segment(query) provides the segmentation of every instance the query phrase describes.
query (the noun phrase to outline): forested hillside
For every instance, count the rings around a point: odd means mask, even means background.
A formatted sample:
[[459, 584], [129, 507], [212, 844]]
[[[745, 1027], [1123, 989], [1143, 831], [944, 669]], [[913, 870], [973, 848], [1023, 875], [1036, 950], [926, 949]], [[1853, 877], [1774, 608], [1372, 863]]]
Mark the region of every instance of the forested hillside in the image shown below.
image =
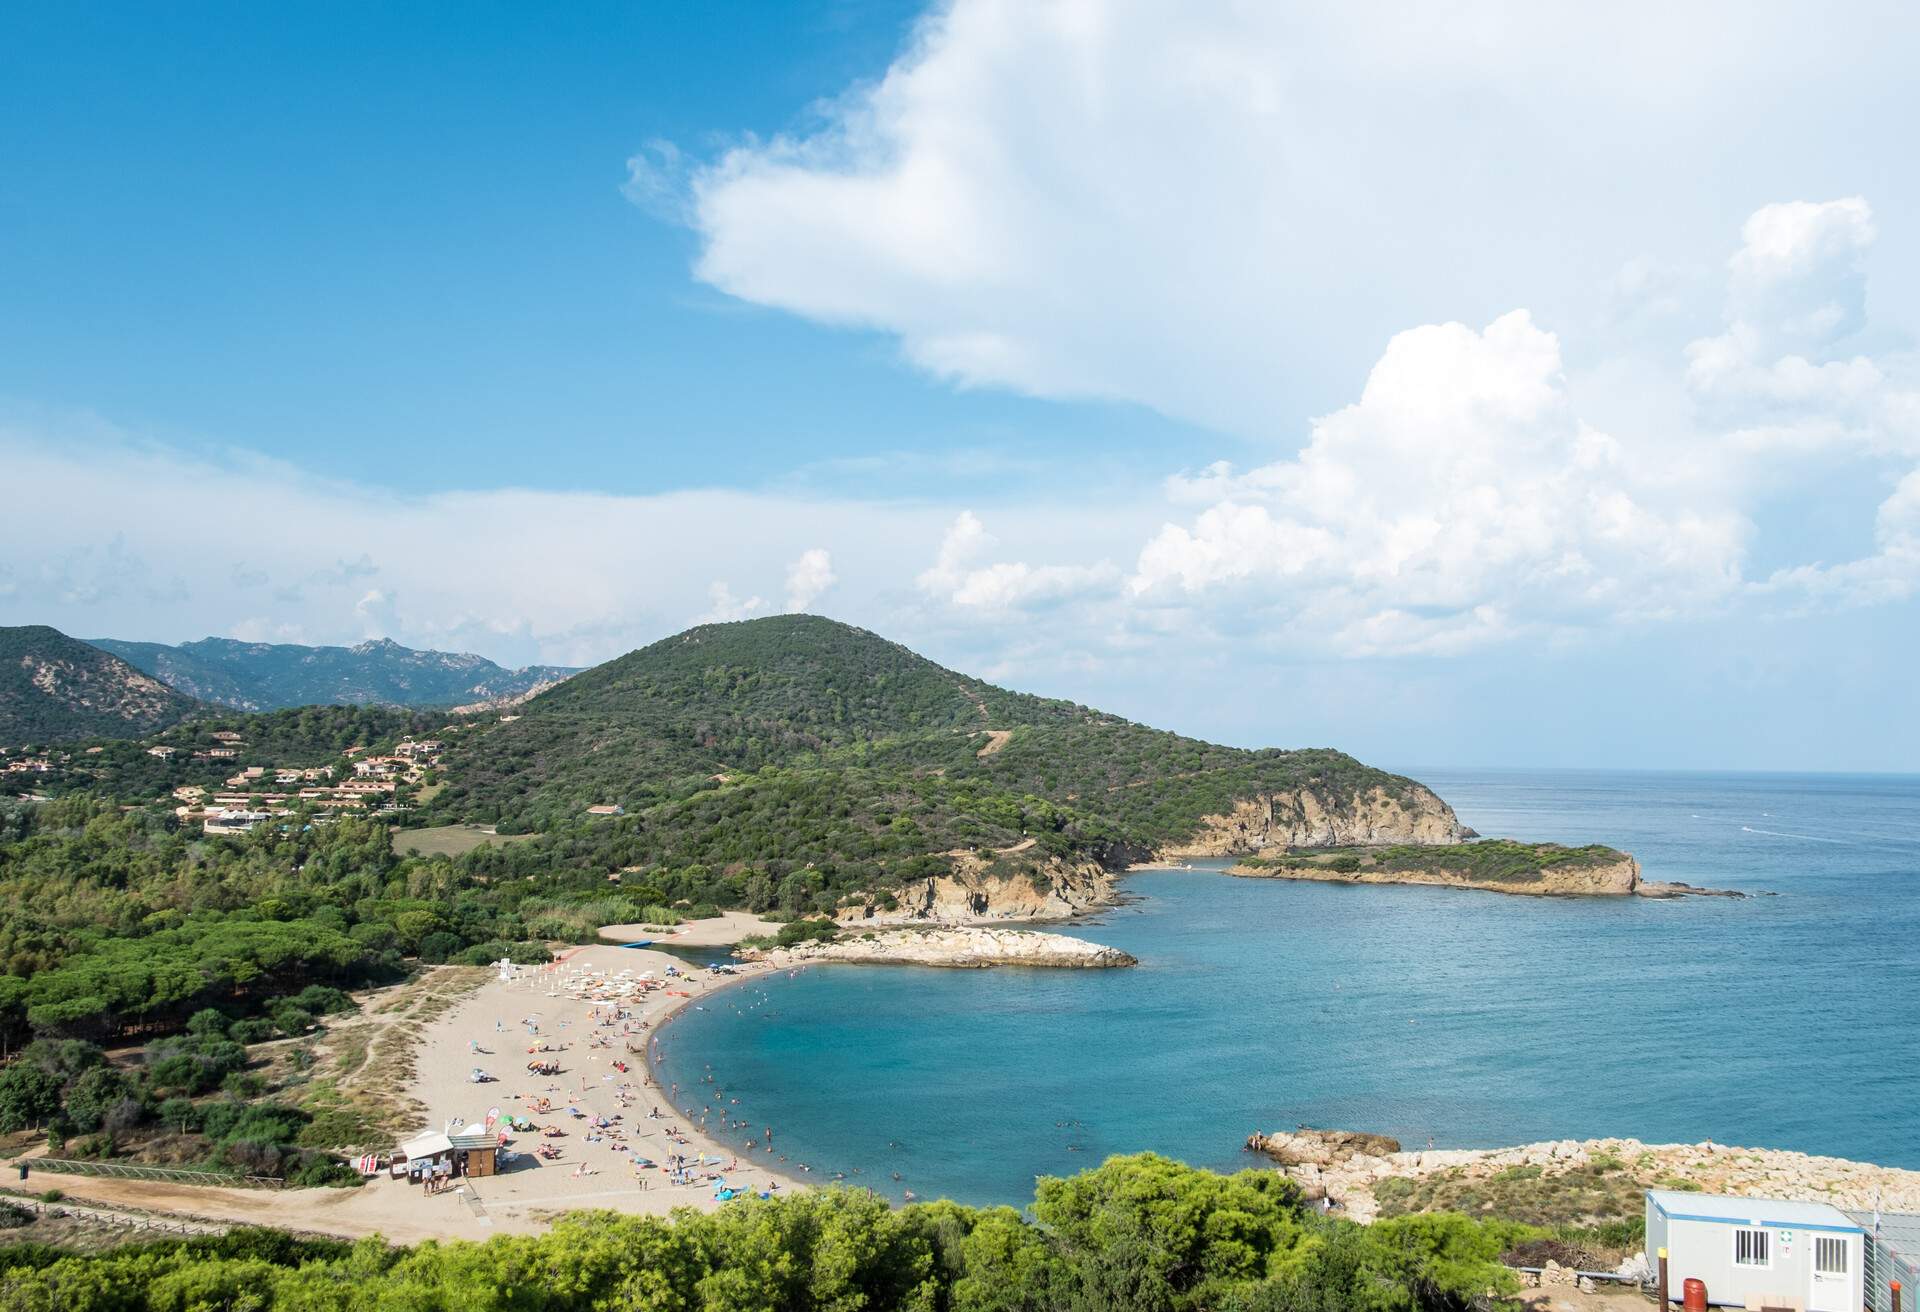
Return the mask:
[[766, 834], [756, 817], [768, 810], [768, 793], [831, 789], [845, 805], [849, 829], [873, 830], [854, 815], [908, 813], [966, 846], [964, 817], [972, 816], [982, 842], [1019, 839], [1025, 817], [1045, 813], [1036, 835], [1063, 834], [1078, 848], [1129, 844], [1144, 851], [1191, 832], [1199, 820], [1263, 791], [1313, 789], [1336, 806], [1359, 790], [1379, 788], [1398, 796], [1420, 786], [1331, 750], [1249, 750], [1216, 746], [1065, 702], [1010, 692], [949, 670], [866, 631], [817, 617], [786, 616], [697, 628], [598, 667], [526, 703], [518, 718], [463, 734], [448, 756], [449, 785], [433, 806], [441, 817], [497, 822], [514, 830], [553, 830], [595, 805], [617, 805], [630, 814], [658, 807], [636, 828], [673, 847], [696, 793], [709, 826]]
[[204, 709], [199, 703], [104, 651], [43, 625], [0, 627], [0, 745], [67, 741], [91, 737], [135, 737], [179, 721]]

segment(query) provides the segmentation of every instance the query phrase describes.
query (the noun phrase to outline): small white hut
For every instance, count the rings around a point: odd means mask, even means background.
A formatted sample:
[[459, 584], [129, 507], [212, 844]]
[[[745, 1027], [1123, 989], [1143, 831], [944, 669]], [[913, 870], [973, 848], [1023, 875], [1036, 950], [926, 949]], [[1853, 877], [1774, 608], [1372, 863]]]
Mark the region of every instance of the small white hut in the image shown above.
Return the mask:
[[1850, 1312], [1863, 1306], [1863, 1228], [1836, 1208], [1825, 1203], [1729, 1197], [1670, 1190], [1649, 1190], [1646, 1194], [1646, 1250], [1650, 1264], [1663, 1247], [1669, 1256], [1669, 1297], [1679, 1303], [1689, 1278], [1702, 1281], [1710, 1306], [1786, 1308], [1802, 1312]]

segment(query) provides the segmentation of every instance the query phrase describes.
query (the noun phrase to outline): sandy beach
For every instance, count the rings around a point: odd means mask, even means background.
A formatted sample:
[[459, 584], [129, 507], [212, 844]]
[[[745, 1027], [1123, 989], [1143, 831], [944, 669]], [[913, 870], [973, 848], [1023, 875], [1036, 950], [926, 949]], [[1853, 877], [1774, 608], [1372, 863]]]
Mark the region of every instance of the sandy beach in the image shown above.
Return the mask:
[[[750, 1153], [723, 1146], [700, 1128], [703, 1106], [716, 1127], [726, 1105], [717, 1089], [661, 1090], [640, 1054], [665, 1020], [684, 1007], [702, 1005], [734, 984], [780, 971], [766, 964], [741, 964], [736, 975], [716, 975], [657, 949], [595, 945], [564, 950], [552, 966], [519, 968], [509, 983], [494, 975], [433, 1020], [416, 1039], [414, 1075], [404, 1093], [425, 1109], [415, 1131], [440, 1130], [454, 1117], [479, 1126], [490, 1111], [531, 1120], [540, 1130], [508, 1133], [509, 1160], [499, 1173], [438, 1194], [383, 1173], [359, 1189], [244, 1190], [60, 1175], [56, 1186], [72, 1198], [227, 1221], [357, 1237], [378, 1234], [397, 1242], [537, 1231], [565, 1211], [596, 1208], [660, 1215], [681, 1207], [717, 1209], [721, 1184], [752, 1193], [792, 1191], [805, 1184], [778, 1169], [778, 1150]], [[719, 946], [779, 927], [736, 913], [683, 927], [671, 940], [688, 946]], [[614, 1003], [574, 994], [621, 992], [622, 986], [595, 987], [595, 981], [637, 980], [649, 975], [662, 986]], [[604, 935], [615, 942], [668, 937], [614, 925]], [[551, 1077], [528, 1073], [534, 1059], [553, 1060], [560, 1069]], [[678, 1157], [689, 1164], [679, 1183], [666, 1164]], [[476, 1066], [496, 1078], [484, 1084], [469, 1079]], [[550, 1160], [537, 1155], [543, 1145], [558, 1153]], [[551, 1111], [533, 1111], [544, 1098]]]
[[[537, 1131], [508, 1131], [508, 1159], [499, 1174], [466, 1185], [498, 1227], [532, 1228], [567, 1210], [590, 1207], [659, 1214], [681, 1206], [716, 1208], [722, 1186], [754, 1193], [800, 1188], [798, 1181], [776, 1169], [778, 1154], [769, 1147], [756, 1154], [724, 1146], [703, 1130], [703, 1120], [717, 1128], [729, 1110], [717, 1089], [660, 1089], [640, 1052], [671, 1015], [774, 968], [743, 963], [732, 976], [712, 974], [656, 949], [591, 946], [569, 950], [552, 966], [523, 968], [510, 983], [493, 978], [432, 1026], [424, 1037], [410, 1094], [427, 1109], [422, 1129], [442, 1129], [452, 1117], [479, 1125], [491, 1110], [532, 1121]], [[469, 1231], [471, 1202], [453, 1193], [426, 1196], [418, 1186], [382, 1178], [361, 1191], [370, 1199], [402, 1191], [409, 1206], [447, 1211], [451, 1230]], [[694, 945], [722, 945], [761, 927], [749, 916], [695, 925], [674, 940]], [[560, 1068], [553, 1076], [528, 1073], [533, 1060], [552, 1060]], [[476, 1066], [497, 1078], [481, 1085], [469, 1079]], [[634, 982], [649, 977], [660, 986], [642, 994]], [[688, 1165], [683, 1173], [668, 1169], [677, 1160]]]

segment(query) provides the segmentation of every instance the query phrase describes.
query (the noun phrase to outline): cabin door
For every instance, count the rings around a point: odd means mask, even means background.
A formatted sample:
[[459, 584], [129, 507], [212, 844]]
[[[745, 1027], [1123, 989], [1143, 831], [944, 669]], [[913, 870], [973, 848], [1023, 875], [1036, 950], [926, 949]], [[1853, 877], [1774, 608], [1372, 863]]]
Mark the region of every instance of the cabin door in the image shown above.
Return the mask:
[[1850, 1291], [1852, 1287], [1852, 1240], [1847, 1235], [1813, 1235], [1813, 1254], [1811, 1284], [1808, 1302], [1809, 1312], [1848, 1312]]

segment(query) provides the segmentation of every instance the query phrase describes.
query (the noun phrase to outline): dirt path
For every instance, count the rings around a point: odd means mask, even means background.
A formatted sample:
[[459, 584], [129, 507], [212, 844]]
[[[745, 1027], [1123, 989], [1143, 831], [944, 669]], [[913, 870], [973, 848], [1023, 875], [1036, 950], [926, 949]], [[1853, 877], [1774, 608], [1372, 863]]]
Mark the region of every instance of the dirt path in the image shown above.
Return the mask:
[[976, 757], [982, 759], [996, 754], [1003, 749], [1008, 741], [1013, 735], [1013, 730], [985, 730], [988, 742], [976, 752]]

